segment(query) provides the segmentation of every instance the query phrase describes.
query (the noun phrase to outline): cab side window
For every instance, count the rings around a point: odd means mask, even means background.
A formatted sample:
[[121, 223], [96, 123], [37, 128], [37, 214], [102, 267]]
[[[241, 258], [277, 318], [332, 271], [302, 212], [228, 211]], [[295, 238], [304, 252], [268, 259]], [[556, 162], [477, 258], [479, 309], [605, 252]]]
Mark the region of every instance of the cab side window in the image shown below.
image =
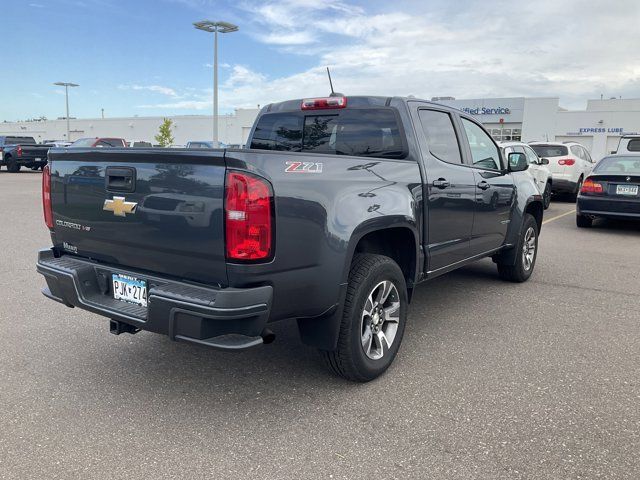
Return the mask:
[[539, 164], [539, 158], [536, 153], [532, 149], [528, 147], [524, 147], [524, 153], [526, 154], [528, 162], [531, 165], [535, 165]]
[[462, 117], [462, 121], [470, 147], [472, 156], [473, 166], [480, 168], [494, 170], [501, 170], [501, 162], [498, 148], [494, 143], [489, 135], [480, 127], [476, 124]]
[[427, 141], [430, 153], [438, 159], [449, 163], [458, 164], [462, 164], [460, 149], [458, 141], [451, 117], [448, 113], [433, 110], [419, 109], [419, 115], [420, 121]]
[[574, 145], [570, 147], [572, 154], [578, 157], [579, 158], [584, 159], [581, 149], [582, 148], [576, 145]]

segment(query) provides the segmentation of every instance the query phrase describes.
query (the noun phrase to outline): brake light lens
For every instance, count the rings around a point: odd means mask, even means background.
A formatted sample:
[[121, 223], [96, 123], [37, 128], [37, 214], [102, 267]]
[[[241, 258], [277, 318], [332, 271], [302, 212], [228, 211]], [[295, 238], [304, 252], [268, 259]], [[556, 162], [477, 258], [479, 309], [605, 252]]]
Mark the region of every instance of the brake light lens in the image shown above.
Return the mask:
[[561, 165], [571, 166], [575, 164], [575, 160], [570, 158], [565, 158], [567, 159], [560, 159], [558, 160], [558, 164]]
[[225, 197], [225, 224], [226, 256], [228, 260], [251, 261], [268, 259], [272, 256], [273, 236], [273, 221], [272, 216], [273, 208], [273, 192], [271, 186], [266, 180], [248, 173], [229, 171], [226, 176]]
[[602, 184], [595, 182], [591, 179], [587, 178], [584, 182], [581, 188], [581, 193], [602, 194], [604, 191]]
[[303, 110], [336, 109], [339, 109], [347, 107], [347, 97], [323, 97], [321, 98], [317, 98], [305, 99], [302, 101], [301, 108]]
[[22, 147], [19, 145], [18, 144], [16, 151], [18, 156], [22, 156]]
[[51, 178], [50, 167], [47, 163], [44, 168], [42, 174], [42, 199], [43, 205], [44, 219], [46, 224], [49, 229], [53, 229], [53, 218], [51, 196]]

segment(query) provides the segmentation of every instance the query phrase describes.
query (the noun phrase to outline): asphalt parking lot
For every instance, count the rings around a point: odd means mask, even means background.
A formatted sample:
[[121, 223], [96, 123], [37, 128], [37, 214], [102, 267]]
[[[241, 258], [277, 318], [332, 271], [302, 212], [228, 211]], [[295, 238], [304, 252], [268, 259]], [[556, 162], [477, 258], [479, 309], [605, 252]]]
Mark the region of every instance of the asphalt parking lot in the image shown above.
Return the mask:
[[293, 324], [275, 324], [276, 343], [233, 355], [172, 341], [151, 333], [114, 336], [108, 333], [108, 321], [92, 314], [53, 303], [39, 294], [44, 282], [34, 269], [36, 251], [50, 242], [41, 216], [40, 173], [8, 174], [0, 171], [0, 256], [0, 478], [214, 478], [218, 479], [503, 478], [636, 478], [640, 469], [640, 227], [619, 223], [579, 231], [575, 226], [572, 202], [556, 201], [546, 213], [536, 271], [530, 282], [520, 285], [501, 282], [491, 261], [483, 261], [422, 286], [415, 295], [401, 352], [386, 375], [366, 385], [348, 383], [325, 373], [313, 349], [301, 345]]

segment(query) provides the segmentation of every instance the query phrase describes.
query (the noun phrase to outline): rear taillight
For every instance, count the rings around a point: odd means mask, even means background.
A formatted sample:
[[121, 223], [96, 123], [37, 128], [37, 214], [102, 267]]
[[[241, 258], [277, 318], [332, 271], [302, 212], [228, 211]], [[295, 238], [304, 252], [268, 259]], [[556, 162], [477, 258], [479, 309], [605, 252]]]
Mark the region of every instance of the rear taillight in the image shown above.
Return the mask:
[[49, 229], [53, 229], [53, 218], [51, 198], [51, 181], [50, 166], [45, 164], [42, 174], [42, 201], [43, 205], [44, 219], [46, 224]]
[[600, 194], [604, 192], [602, 184], [595, 182], [591, 179], [586, 179], [583, 184], [581, 188], [581, 193]]
[[226, 256], [228, 260], [250, 261], [267, 259], [272, 256], [273, 238], [273, 194], [271, 186], [266, 180], [248, 173], [229, 171], [226, 176], [225, 197], [225, 224]]
[[304, 110], [333, 109], [337, 109], [344, 108], [347, 106], [347, 97], [324, 97], [318, 98], [304, 99], [301, 104], [301, 109]]
[[17, 154], [17, 156], [22, 156], [22, 147], [19, 145], [18, 145], [16, 150]]
[[567, 159], [560, 159], [558, 160], [558, 164], [561, 165], [571, 166], [575, 164], [575, 160], [570, 158], [565, 158]]

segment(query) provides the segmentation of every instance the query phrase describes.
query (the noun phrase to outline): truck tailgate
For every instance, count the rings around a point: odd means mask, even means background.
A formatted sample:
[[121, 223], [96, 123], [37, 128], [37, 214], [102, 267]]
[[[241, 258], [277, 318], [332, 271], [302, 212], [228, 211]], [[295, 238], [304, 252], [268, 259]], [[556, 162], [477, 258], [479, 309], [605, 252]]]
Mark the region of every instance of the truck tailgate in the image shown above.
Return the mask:
[[52, 149], [49, 153], [51, 168], [51, 189], [54, 224], [53, 238], [55, 247], [65, 252], [111, 264], [209, 284], [227, 285], [223, 223], [223, 207], [225, 172], [224, 150], [203, 151], [168, 149], [111, 149]]

